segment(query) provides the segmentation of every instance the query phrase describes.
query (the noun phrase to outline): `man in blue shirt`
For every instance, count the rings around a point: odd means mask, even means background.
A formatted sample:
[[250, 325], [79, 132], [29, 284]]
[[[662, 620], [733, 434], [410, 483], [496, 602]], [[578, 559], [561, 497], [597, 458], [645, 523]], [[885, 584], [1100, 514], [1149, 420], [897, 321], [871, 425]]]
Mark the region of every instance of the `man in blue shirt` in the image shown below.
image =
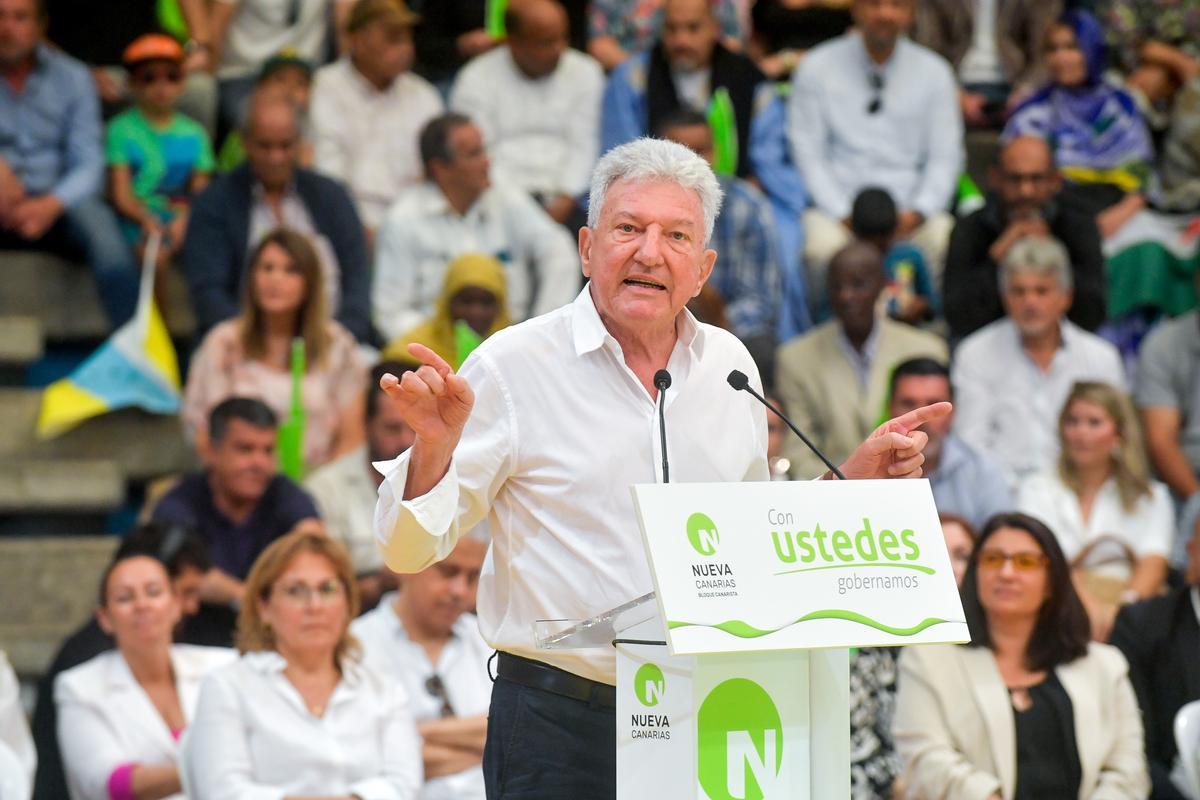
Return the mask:
[[0, 249], [41, 249], [82, 254], [95, 272], [101, 299], [114, 327], [133, 315], [137, 297], [138, 275], [131, 250], [121, 235], [115, 214], [100, 196], [104, 173], [99, 106], [92, 78], [83, 64], [41, 43], [46, 20], [37, 0], [0, 0]]

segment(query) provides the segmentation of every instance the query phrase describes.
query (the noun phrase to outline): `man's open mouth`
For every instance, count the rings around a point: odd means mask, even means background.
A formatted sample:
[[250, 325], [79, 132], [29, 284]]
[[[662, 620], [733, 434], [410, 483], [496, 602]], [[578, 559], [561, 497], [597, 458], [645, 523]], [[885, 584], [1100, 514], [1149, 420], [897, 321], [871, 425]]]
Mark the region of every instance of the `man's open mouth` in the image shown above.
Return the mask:
[[623, 281], [626, 285], [638, 286], [665, 291], [666, 287], [659, 283], [651, 280], [638, 278], [628, 278]]

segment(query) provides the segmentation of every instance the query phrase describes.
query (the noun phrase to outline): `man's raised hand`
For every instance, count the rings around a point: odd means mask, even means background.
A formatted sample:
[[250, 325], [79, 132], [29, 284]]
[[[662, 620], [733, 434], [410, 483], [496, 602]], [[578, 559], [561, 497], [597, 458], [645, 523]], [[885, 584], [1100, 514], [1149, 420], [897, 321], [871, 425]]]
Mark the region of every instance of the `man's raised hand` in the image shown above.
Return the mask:
[[949, 414], [953, 406], [947, 402], [939, 402], [913, 410], [880, 426], [855, 450], [840, 468], [847, 478], [869, 479], [874, 478], [919, 478], [922, 474], [921, 466], [925, 459], [923, 450], [928, 441], [927, 434], [916, 429], [925, 423]]

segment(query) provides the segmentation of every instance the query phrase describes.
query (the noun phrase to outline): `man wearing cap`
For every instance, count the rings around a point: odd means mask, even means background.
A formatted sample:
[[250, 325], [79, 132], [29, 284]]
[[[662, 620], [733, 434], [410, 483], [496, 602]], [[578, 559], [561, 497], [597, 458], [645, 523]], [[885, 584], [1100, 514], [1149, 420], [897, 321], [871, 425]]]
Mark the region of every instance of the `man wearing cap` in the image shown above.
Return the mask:
[[99, 104], [93, 82], [84, 64], [41, 42], [46, 20], [37, 0], [0, 0], [0, 249], [47, 249], [72, 255], [81, 254], [95, 272], [100, 298], [114, 328], [131, 317], [137, 302], [138, 277], [132, 251], [121, 234], [114, 211], [101, 198], [104, 170]]
[[[652, 586], [629, 486], [660, 481], [658, 441], [665, 434], [673, 482], [767, 481], [767, 418], [763, 408], [724, 384], [731, 369], [740, 369], [759, 390], [759, 375], [744, 345], [726, 331], [699, 323], [684, 309], [710, 276], [717, 254], [706, 247], [721, 202], [720, 187], [707, 162], [680, 143], [640, 138], [605, 154], [592, 173], [588, 226], [581, 230], [577, 250], [589, 283], [571, 304], [492, 336], [468, 358], [459, 374], [421, 344], [408, 349], [425, 364], [399, 378], [384, 375], [381, 384], [416, 435], [408, 453], [378, 466], [385, 475], [376, 510], [376, 533], [391, 569], [414, 573], [449, 556], [461, 534], [487, 514], [493, 543], [479, 582], [478, 610], [481, 634], [499, 653], [488, 721], [483, 770], [490, 798], [613, 800], [616, 780], [615, 655], [610, 651], [539, 651], [532, 636], [536, 619], [583, 619], [651, 591]], [[881, 426], [849, 456], [841, 471], [850, 478], [920, 476], [926, 435], [915, 428], [950, 412], [948, 402], [913, 411]], [[666, 433], [658, 431], [656, 372], [665, 368], [674, 376], [664, 400]]]
[[349, 187], [366, 228], [375, 231], [387, 209], [403, 188], [421, 181], [422, 171], [417, 144], [421, 127], [444, 110], [441, 98], [429, 82], [409, 72], [413, 59], [413, 27], [419, 18], [400, 0], [356, 0], [347, 19], [348, 53], [336, 62], [317, 70], [313, 86], [312, 115], [317, 170], [343, 181]]

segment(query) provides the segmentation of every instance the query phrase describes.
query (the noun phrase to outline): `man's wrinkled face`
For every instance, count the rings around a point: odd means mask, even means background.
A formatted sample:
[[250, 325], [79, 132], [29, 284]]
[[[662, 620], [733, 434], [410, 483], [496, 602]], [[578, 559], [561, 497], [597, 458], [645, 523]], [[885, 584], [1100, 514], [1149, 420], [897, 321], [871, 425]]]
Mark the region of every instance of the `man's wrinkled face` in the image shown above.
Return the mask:
[[584, 273], [592, 282], [592, 297], [602, 319], [624, 330], [668, 327], [689, 301], [698, 294], [714, 265], [717, 253], [705, 248], [705, 230], [702, 206], [698, 194], [672, 181], [636, 182], [620, 178], [609, 187], [595, 230], [584, 227], [580, 234], [580, 253]]

